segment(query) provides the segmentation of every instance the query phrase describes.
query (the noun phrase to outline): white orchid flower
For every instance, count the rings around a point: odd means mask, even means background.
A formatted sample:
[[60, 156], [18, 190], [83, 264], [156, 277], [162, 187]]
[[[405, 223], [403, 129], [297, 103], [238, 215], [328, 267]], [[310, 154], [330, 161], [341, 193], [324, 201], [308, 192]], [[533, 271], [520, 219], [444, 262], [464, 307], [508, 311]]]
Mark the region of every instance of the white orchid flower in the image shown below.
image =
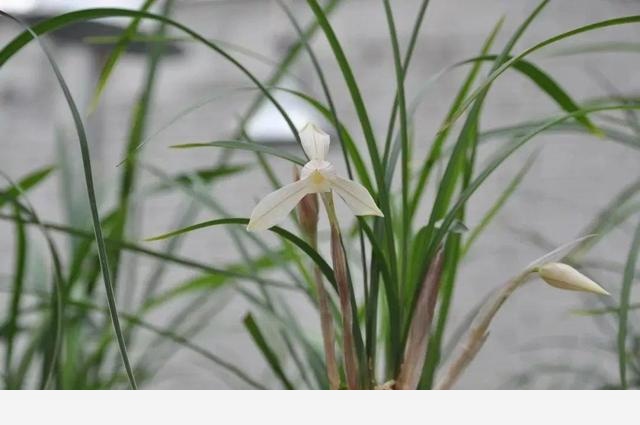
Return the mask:
[[326, 160], [330, 142], [330, 136], [311, 123], [307, 123], [299, 132], [303, 148], [310, 160], [303, 167], [300, 180], [285, 186], [268, 195], [257, 204], [252, 213], [247, 228], [250, 231], [266, 230], [284, 219], [302, 199], [306, 194], [321, 193], [335, 191], [345, 202], [355, 215], [368, 215], [383, 216], [369, 192], [361, 185], [355, 182], [337, 175], [332, 164]]

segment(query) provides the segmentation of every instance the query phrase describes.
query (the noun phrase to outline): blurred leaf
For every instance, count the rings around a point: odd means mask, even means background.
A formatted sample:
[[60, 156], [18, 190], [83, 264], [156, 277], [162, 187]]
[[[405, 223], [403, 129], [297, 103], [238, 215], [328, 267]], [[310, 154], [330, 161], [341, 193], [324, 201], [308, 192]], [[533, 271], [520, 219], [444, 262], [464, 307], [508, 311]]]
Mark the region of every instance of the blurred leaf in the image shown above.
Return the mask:
[[[537, 120], [504, 127], [495, 128], [488, 130], [480, 134], [481, 144], [492, 138], [503, 137], [512, 137], [521, 135], [540, 125], [545, 120]], [[640, 149], [640, 142], [637, 137], [625, 133], [617, 129], [607, 126], [599, 125], [598, 127], [601, 132], [601, 136], [606, 139], [617, 142], [624, 146], [636, 149]], [[588, 132], [583, 125], [570, 122], [565, 122], [548, 129], [547, 132], [570, 133], [577, 133], [584, 134]]]
[[615, 41], [609, 41], [601, 42], [597, 41], [595, 42], [588, 42], [567, 47], [554, 49], [553, 51], [549, 53], [549, 56], [568, 56], [592, 53], [640, 53], [640, 43], [635, 42]]
[[[266, 389], [265, 387], [248, 376], [242, 370], [221, 358], [204, 348], [171, 331], [156, 326], [144, 320], [137, 316], [126, 314], [122, 314], [123, 319], [132, 323], [137, 326], [147, 330], [153, 333], [169, 339], [182, 346], [201, 355], [219, 366], [232, 373], [246, 383], [257, 389]], [[108, 314], [108, 311], [88, 302], [73, 300], [67, 300], [68, 304], [83, 309], [87, 309], [105, 314]]]
[[[422, 197], [434, 165], [441, 156], [442, 147], [446, 141], [452, 128], [443, 125], [445, 128], [437, 134], [429, 149], [428, 154], [421, 167], [418, 179], [414, 191], [413, 199], [410, 208], [410, 216], [414, 217], [417, 209]], [[460, 87], [449, 109], [445, 118], [444, 123], [448, 122], [462, 104], [467, 94], [471, 89], [483, 64], [479, 61], [474, 62], [463, 83]], [[484, 43], [481, 50], [482, 55], [487, 54], [494, 42], [497, 35], [501, 28], [504, 20], [500, 19], [494, 26]], [[415, 107], [417, 110], [417, 103]]]
[[215, 142], [193, 143], [173, 145], [170, 147], [178, 149], [184, 149], [208, 147], [216, 147], [251, 151], [261, 153], [272, 155], [292, 162], [303, 167], [307, 161], [299, 157], [292, 155], [281, 149], [273, 148], [265, 145], [235, 141], [213, 141]]
[[[609, 314], [619, 314], [620, 310], [620, 306], [614, 306], [612, 307], [601, 308], [589, 309], [577, 309], [571, 310], [571, 313], [576, 315], [583, 316], [595, 316]], [[640, 309], [640, 302], [638, 303], [629, 303], [627, 309], [628, 311]]]
[[185, 282], [180, 284], [173, 288], [157, 295], [156, 296], [145, 301], [143, 309], [148, 310], [157, 307], [182, 295], [192, 293], [190, 292], [208, 290], [207, 297], [212, 292], [221, 287], [228, 282], [229, 278], [225, 276], [217, 275], [204, 275], [190, 279]]
[[626, 389], [628, 384], [627, 379], [626, 367], [627, 363], [627, 327], [629, 306], [632, 286], [634, 278], [636, 264], [640, 250], [640, 220], [635, 231], [633, 239], [629, 250], [623, 278], [618, 315], [619, 317], [617, 342], [620, 380], [622, 389]]
[[[580, 106], [574, 101], [564, 89], [546, 73], [538, 67], [532, 63], [524, 60], [520, 60], [513, 63], [512, 67], [527, 77], [558, 104], [562, 109], [568, 112], [573, 112], [579, 110]], [[586, 116], [577, 115], [575, 119], [594, 135], [602, 136], [602, 131]], [[495, 61], [498, 55], [484, 55], [462, 62], [487, 61]], [[506, 59], [512, 59], [509, 55]]]
[[[218, 289], [230, 281], [230, 277], [222, 275], [205, 275], [192, 278], [183, 283], [176, 286], [151, 298], [147, 299], [144, 304], [144, 310], [148, 310], [159, 306], [182, 295], [197, 291], [204, 291], [202, 290], [213, 291]], [[253, 275], [261, 271], [280, 266], [280, 263], [274, 262], [271, 255], [267, 255], [254, 259], [249, 259], [238, 264], [226, 266], [224, 270]], [[249, 271], [248, 264], [252, 264]], [[281, 256], [280, 260], [285, 260]]]
[[17, 186], [19, 186], [22, 191], [26, 192], [33, 188], [37, 187], [41, 183], [48, 177], [55, 168], [56, 167], [49, 166], [37, 170], [19, 180], [15, 186], [10, 186], [10, 187], [0, 191], [0, 208], [5, 204], [13, 201], [20, 196], [20, 191]]
[[[153, 44], [146, 54], [146, 67], [142, 87], [134, 102], [132, 110], [128, 132], [128, 139], [125, 146], [125, 154], [128, 159], [118, 177], [117, 190], [117, 203], [115, 208], [114, 223], [108, 234], [110, 238], [119, 240], [124, 239], [125, 233], [129, 230], [135, 230], [135, 226], [130, 225], [130, 220], [136, 212], [135, 198], [132, 202], [132, 195], [136, 188], [139, 173], [138, 148], [142, 143], [147, 127], [161, 62], [164, 56], [165, 44]], [[114, 288], [116, 288], [120, 275], [121, 251], [117, 249], [108, 249], [107, 254], [110, 259], [111, 273]], [[167, 18], [171, 15], [175, 0], [165, 0], [160, 13]], [[125, 32], [122, 42], [126, 46], [128, 42], [128, 36], [133, 35], [138, 24], [135, 20]], [[162, 20], [154, 31], [155, 35], [164, 36], [167, 30], [167, 23]], [[152, 3], [148, 3], [142, 6], [144, 12]], [[118, 53], [118, 47], [115, 48], [116, 55], [111, 57], [117, 59]], [[108, 77], [109, 67], [108, 62], [105, 67]], [[125, 292], [124, 300], [130, 299]], [[131, 263], [135, 268], [135, 257]], [[132, 34], [128, 34], [130, 30]]]
[[[121, 241], [104, 238], [106, 243], [119, 247], [119, 248], [165, 261], [190, 268], [198, 269], [208, 273], [217, 274], [252, 281], [285, 289], [297, 289], [294, 287], [275, 280], [266, 279], [236, 271], [217, 268], [208, 265], [194, 260], [164, 253], [146, 248], [127, 241]], [[83, 230], [67, 226], [44, 222], [41, 224], [45, 228], [68, 234], [77, 237], [85, 239], [94, 237], [90, 232]], [[4, 214], [0, 214], [0, 219], [16, 221], [16, 217]], [[30, 219], [25, 219], [25, 223], [34, 225], [38, 223]]]
[[568, 114], [562, 115], [555, 119], [552, 119], [500, 150], [489, 163], [476, 177], [460, 195], [457, 201], [445, 216], [443, 228], [438, 231], [431, 244], [441, 241], [445, 234], [444, 228], [448, 227], [456, 218], [456, 213], [466, 202], [470, 197], [491, 174], [502, 163], [516, 151], [532, 138], [557, 124], [567, 120], [575, 115], [587, 112], [592, 112], [608, 110], [640, 109], [640, 105], [616, 105], [612, 106], [607, 106], [588, 108]]
[[[336, 284], [332, 269], [320, 255], [316, 250], [297, 236], [282, 228], [275, 226], [269, 229], [269, 230], [288, 240], [306, 253], [317, 265], [335, 289]], [[248, 224], [249, 219], [241, 218], [225, 218], [223, 219], [212, 220], [200, 223], [180, 229], [154, 237], [146, 239], [148, 241], [154, 241], [168, 238], [196, 230], [213, 226], [231, 224]]]
[[4, 362], [5, 383], [7, 389], [14, 389], [12, 371], [12, 366], [14, 343], [14, 339], [19, 330], [20, 324], [20, 305], [23, 290], [26, 271], [27, 253], [27, 239], [25, 229], [25, 225], [21, 216], [21, 212], [16, 204], [14, 208], [17, 219], [15, 222], [15, 245], [13, 250], [15, 258], [14, 275], [10, 305], [8, 318], [1, 328], [0, 335], [4, 337], [6, 348]]
[[247, 314], [243, 321], [246, 328], [249, 332], [254, 342], [264, 356], [275, 375], [276, 375], [286, 389], [293, 390], [294, 388], [286, 376], [277, 355], [270, 347], [257, 324], [251, 314]]
[[528, 172], [535, 161], [536, 156], [534, 156], [529, 158], [525, 164], [512, 180], [489, 210], [485, 214], [478, 224], [469, 235], [464, 245], [460, 255], [465, 256], [469, 249], [478, 237], [494, 218], [518, 187]]
[[[27, 26], [18, 19], [0, 10], [1, 15], [8, 17], [22, 26], [26, 30], [21, 34], [26, 39], [25, 43], [35, 38], [47, 59], [63, 92], [73, 118], [80, 145], [84, 172], [96, 241], [98, 248], [106, 293], [112, 321], [118, 342], [123, 363], [126, 370], [132, 388], [136, 388], [135, 379], [129, 361], [118, 318], [118, 313], [113, 290], [108, 261], [95, 194], [89, 151], [89, 147], [82, 119], [74, 100], [64, 78], [61, 73], [57, 64], [49, 50], [40, 39], [37, 32]], [[11, 43], [0, 52], [0, 67], [20, 48], [10, 47]]]
[[[235, 175], [243, 172], [249, 169], [251, 165], [247, 165], [225, 166], [220, 166], [216, 168], [205, 168], [198, 170], [191, 171], [187, 173], [180, 174], [172, 177], [173, 181], [179, 184], [188, 185], [192, 184], [194, 177], [204, 183], [211, 183], [215, 180]], [[151, 188], [151, 192], [157, 192], [171, 189], [173, 186], [167, 183], [160, 183]]]
[[73, 23], [105, 18], [127, 17], [148, 19], [167, 24], [185, 33], [194, 39], [216, 52], [231, 63], [247, 77], [251, 80], [254, 85], [260, 89], [263, 94], [274, 106], [280, 113], [290, 129], [295, 140], [300, 142], [297, 130], [287, 113], [282, 106], [269, 92], [256, 76], [222, 48], [186, 26], [168, 18], [160, 15], [132, 10], [115, 8], [96, 8], [71, 12], [56, 16], [37, 23], [30, 30], [26, 30], [7, 44], [0, 52], [0, 67], [32, 40], [37, 35], [41, 35], [59, 28], [65, 27]]
[[[139, 15], [133, 19], [117, 40], [114, 47], [105, 62], [100, 74], [95, 92], [91, 101], [89, 110], [91, 114], [97, 107], [100, 99], [100, 97], [106, 86], [109, 78], [118, 60], [126, 50], [129, 44], [133, 39], [136, 34], [141, 18]], [[146, 12], [157, 0], [145, 0], [140, 9], [141, 12]]]
[[545, 47], [576, 35], [604, 28], [632, 24], [640, 22], [640, 15], [634, 15], [610, 19], [582, 26], [546, 39], [525, 50], [519, 54], [512, 57], [491, 73], [485, 80], [467, 99], [446, 126], [452, 125], [473, 102], [479, 96], [489, 87], [494, 80], [510, 67], [530, 54]]
[[[14, 182], [4, 172], [0, 171], [0, 175], [17, 190], [19, 194], [24, 200], [26, 207], [14, 200], [14, 205], [17, 213], [19, 233], [24, 231], [25, 220], [21, 216], [22, 211], [28, 214], [44, 236], [51, 259], [53, 271], [53, 287], [51, 293], [52, 316], [45, 322], [48, 327], [45, 337], [42, 341], [43, 357], [41, 364], [40, 389], [47, 389], [52, 380], [59, 357], [61, 348], [64, 312], [63, 294], [65, 283], [60, 256], [56, 246], [47, 229], [42, 223], [38, 215], [20, 185]], [[17, 262], [21, 262], [20, 257], [26, 254], [26, 240], [18, 240], [18, 249], [25, 251], [18, 254]], [[24, 279], [24, 270], [18, 270], [26, 265], [17, 263], [16, 277]], [[24, 287], [22, 282], [15, 282], [14, 289], [22, 291]], [[18, 235], [18, 239], [25, 236]], [[19, 244], [25, 243], [21, 248]]]

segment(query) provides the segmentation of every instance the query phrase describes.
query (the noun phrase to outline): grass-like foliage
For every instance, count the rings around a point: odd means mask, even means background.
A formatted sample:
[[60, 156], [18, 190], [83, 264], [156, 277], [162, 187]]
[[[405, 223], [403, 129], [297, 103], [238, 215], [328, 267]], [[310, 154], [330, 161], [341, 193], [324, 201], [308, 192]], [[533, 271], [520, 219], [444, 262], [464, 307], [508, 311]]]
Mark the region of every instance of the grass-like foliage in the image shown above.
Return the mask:
[[[424, 95], [405, 86], [428, 11], [429, 0], [419, 0], [406, 44], [402, 44], [391, 0], [370, 1], [384, 12], [395, 78], [390, 82], [395, 93], [384, 132], [378, 134], [345, 45], [334, 28], [331, 18], [341, 0], [306, 0], [312, 21], [304, 27], [285, 0], [275, 0], [298, 38], [279, 62], [227, 41], [211, 40], [172, 18], [174, 1], [146, 0], [138, 10], [110, 8], [80, 10], [48, 18], [30, 26], [2, 11], [2, 18], [17, 25], [18, 34], [0, 49], [0, 70], [27, 46], [37, 44], [52, 70], [73, 119], [79, 151], [68, 151], [61, 142], [56, 165], [30, 171], [14, 180], [6, 175], [0, 188], [0, 218], [13, 226], [13, 253], [9, 263], [11, 274], [2, 284], [0, 324], [0, 386], [5, 388], [94, 389], [145, 387], [178, 350], [189, 350], [203, 356], [237, 388], [334, 389], [447, 389], [453, 387], [487, 339], [492, 321], [508, 298], [527, 281], [535, 279], [558, 288], [603, 293], [603, 289], [581, 273], [606, 268], [620, 272], [620, 287], [597, 308], [582, 311], [602, 321], [612, 317], [611, 347], [618, 355], [619, 382], [598, 383], [623, 389], [640, 385], [640, 363], [630, 316], [639, 307], [631, 301], [640, 247], [640, 225], [636, 228], [627, 257], [614, 265], [591, 259], [589, 251], [611, 231], [638, 215], [640, 184], [635, 181], [616, 195], [580, 236], [591, 235], [561, 247], [545, 246], [549, 254], [535, 261], [479, 303], [459, 330], [448, 325], [462, 261], [524, 180], [538, 157], [532, 155], [496, 196], [494, 204], [481, 216], [469, 217], [468, 204], [497, 168], [540, 135], [571, 132], [619, 144], [635, 156], [640, 145], [639, 102], [616, 92], [607, 98], [577, 100], [529, 56], [579, 35], [613, 27], [640, 24], [640, 16], [620, 17], [569, 29], [518, 52], [523, 36], [545, 10], [549, 0], [541, 1], [506, 38], [501, 18], [478, 46], [477, 56], [459, 60], [437, 75], [423, 78], [427, 86], [452, 69], [465, 68], [466, 73], [439, 128], [428, 134], [415, 134], [416, 110]], [[302, 145], [301, 133], [275, 94], [282, 92], [297, 98], [324, 118], [349, 178], [364, 187], [381, 213], [375, 216], [337, 217], [333, 205], [333, 192], [306, 195], [286, 221], [262, 233], [246, 231], [249, 216], [232, 216], [209, 188], [219, 180], [237, 178], [250, 169], [258, 169], [275, 189], [289, 182], [280, 182], [273, 167], [301, 168], [308, 162], [308, 149], [293, 151], [254, 142], [246, 133], [246, 125], [264, 103], [272, 103], [290, 129], [293, 140]], [[157, 134], [149, 131], [148, 120], [167, 41], [189, 41], [227, 62], [248, 80], [246, 91], [255, 94], [234, 130], [223, 140], [188, 143], [176, 141], [169, 152], [221, 153], [216, 165], [171, 176], [144, 159], [144, 146]], [[50, 33], [84, 22], [115, 17], [131, 19], [119, 37], [94, 39], [89, 42], [112, 44], [87, 113], [93, 113], [110, 85], [113, 72], [130, 43], [144, 41], [149, 46], [144, 81], [131, 113], [130, 129], [120, 164], [109, 178], [116, 183], [115, 203], [105, 208], [97, 198], [85, 120], [46, 41]], [[249, 307], [242, 324], [271, 373], [271, 379], [252, 376], [231, 358], [222, 357], [214, 343], [198, 344], [193, 339], [224, 304], [224, 287], [243, 298]], [[485, 103], [494, 82], [508, 71], [518, 72], [556, 105], [557, 114], [487, 131], [481, 126]], [[174, 229], [144, 241], [132, 231], [139, 208], [151, 197], [168, 193], [182, 200]], [[204, 263], [178, 254], [182, 238], [205, 229], [225, 229], [237, 254], [237, 260], [221, 264]], [[333, 88], [314, 49], [316, 39], [328, 43], [357, 119], [357, 126], [349, 126], [340, 115]], [[60, 199], [69, 219], [67, 224], [51, 222], [29, 202], [29, 192], [56, 177], [68, 195]], [[279, 86], [294, 64], [308, 59], [322, 90], [321, 97]], [[629, 51], [629, 44], [595, 44], [554, 52], [570, 56], [599, 51]], [[240, 53], [272, 65], [272, 74], [263, 81], [241, 62]], [[175, 282], [168, 271], [177, 266], [192, 273], [187, 281]], [[330, 224], [330, 243], [318, 229], [319, 217], [326, 215]], [[140, 35], [137, 27], [145, 20], [157, 25], [154, 34]], [[311, 321], [294, 313], [301, 302], [315, 314]], [[153, 260], [153, 267], [140, 273], [136, 268], [135, 258]], [[252, 155], [255, 163], [238, 163], [233, 156], [238, 150]], [[169, 126], [205, 104], [200, 103], [177, 113]], [[28, 271], [46, 255], [51, 270]], [[83, 186], [72, 178], [76, 163], [82, 163]], [[142, 170], [155, 177], [151, 187], [141, 185]], [[151, 318], [160, 313], [171, 320], [159, 327]], [[479, 150], [492, 152], [487, 161], [478, 161]], [[195, 217], [204, 210], [211, 219], [196, 223]], [[132, 302], [132, 288], [143, 293], [139, 302]], [[38, 239], [44, 236], [47, 249], [40, 254]], [[429, 147], [422, 158], [415, 144]], [[496, 139], [508, 140], [496, 149]]]

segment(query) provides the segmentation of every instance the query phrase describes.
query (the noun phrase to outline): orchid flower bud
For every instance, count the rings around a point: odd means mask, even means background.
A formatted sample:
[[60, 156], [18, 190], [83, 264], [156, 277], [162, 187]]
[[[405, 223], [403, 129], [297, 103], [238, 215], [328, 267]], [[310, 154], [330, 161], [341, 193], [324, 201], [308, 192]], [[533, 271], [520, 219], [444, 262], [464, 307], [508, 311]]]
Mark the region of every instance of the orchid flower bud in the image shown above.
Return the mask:
[[554, 287], [568, 290], [590, 292], [603, 295], [610, 295], [608, 292], [595, 282], [572, 267], [563, 263], [555, 263], [551, 262], [543, 265], [537, 269], [538, 274], [545, 282]]
[[[300, 226], [303, 232], [310, 237], [314, 237], [317, 232], [317, 227], [319, 212], [318, 196], [314, 193], [311, 193], [304, 196], [298, 204], [296, 208]], [[294, 181], [298, 181], [300, 178], [300, 174], [297, 167], [294, 167]]]

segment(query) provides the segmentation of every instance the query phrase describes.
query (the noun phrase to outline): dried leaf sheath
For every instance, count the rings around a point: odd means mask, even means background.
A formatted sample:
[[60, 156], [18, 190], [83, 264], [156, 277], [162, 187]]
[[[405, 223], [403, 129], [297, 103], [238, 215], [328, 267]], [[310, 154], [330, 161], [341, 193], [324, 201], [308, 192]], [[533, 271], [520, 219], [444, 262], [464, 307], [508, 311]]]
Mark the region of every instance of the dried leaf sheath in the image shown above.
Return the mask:
[[332, 223], [331, 228], [331, 251], [334, 269], [338, 290], [343, 321], [343, 335], [345, 370], [347, 381], [347, 385], [349, 389], [358, 389], [358, 374], [357, 359], [353, 334], [353, 313], [350, 295], [346, 261], [344, 250], [341, 240], [340, 232], [338, 227]]
[[345, 372], [348, 389], [358, 389], [358, 368], [353, 331], [354, 322], [353, 313], [353, 306], [351, 300], [351, 295], [346, 256], [342, 242], [340, 229], [334, 206], [332, 194], [328, 193], [322, 195], [324, 203], [331, 229], [331, 254], [340, 303], [340, 308], [342, 316], [343, 332], [343, 341]]
[[421, 288], [414, 316], [412, 320], [405, 348], [403, 363], [396, 384], [396, 389], [409, 390], [416, 389], [419, 382], [422, 371], [427, 349], [427, 344], [440, 285], [443, 265], [443, 252], [441, 248], [430, 266]]

